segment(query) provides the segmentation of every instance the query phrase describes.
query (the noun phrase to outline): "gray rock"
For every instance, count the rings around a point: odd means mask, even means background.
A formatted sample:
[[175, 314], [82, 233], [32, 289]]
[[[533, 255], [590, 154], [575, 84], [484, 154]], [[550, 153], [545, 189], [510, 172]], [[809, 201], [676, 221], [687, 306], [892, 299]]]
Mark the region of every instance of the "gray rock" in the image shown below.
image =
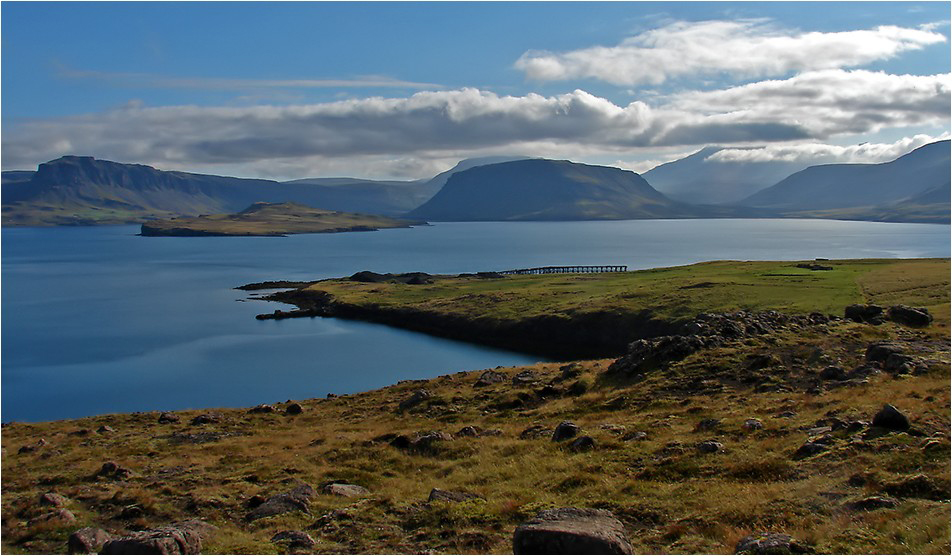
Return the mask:
[[520, 372], [513, 377], [512, 382], [513, 386], [522, 386], [526, 385], [531, 384], [538, 381], [538, 380], [534, 372], [529, 370], [525, 370]]
[[624, 434], [626, 431], [626, 427], [622, 425], [614, 424], [603, 424], [599, 426], [599, 428], [608, 432], [613, 435], [619, 436]]
[[479, 437], [481, 434], [481, 429], [476, 426], [465, 426], [459, 430], [456, 434], [457, 437]]
[[596, 441], [590, 436], [580, 436], [571, 442], [568, 447], [571, 452], [580, 452], [594, 450], [597, 446]]
[[427, 389], [421, 389], [416, 391], [408, 398], [400, 402], [399, 407], [398, 405], [400, 411], [404, 411], [413, 407], [432, 397], [432, 395]]
[[632, 554], [633, 550], [622, 523], [606, 510], [571, 508], [562, 508], [542, 511], [533, 519], [518, 526], [513, 537], [513, 553], [518, 554]]
[[716, 441], [712, 440], [708, 440], [702, 442], [697, 445], [697, 449], [700, 453], [709, 454], [714, 453], [718, 453], [723, 451], [723, 445]]
[[253, 414], [274, 413], [275, 411], [273, 406], [266, 404], [261, 404], [251, 409], [247, 412]]
[[890, 404], [886, 404], [874, 417], [872, 421], [872, 426], [891, 430], [904, 431], [910, 429], [910, 423], [907, 417], [899, 410]]
[[503, 382], [507, 379], [507, 375], [502, 373], [490, 370], [488, 370], [483, 372], [473, 386], [480, 387], [488, 386], [490, 385]]
[[865, 358], [867, 361], [884, 363], [891, 354], [900, 354], [903, 352], [903, 348], [898, 344], [891, 342], [876, 342], [868, 345], [865, 354]]
[[933, 321], [933, 317], [926, 308], [914, 308], [903, 305], [891, 306], [887, 311], [887, 319], [897, 323], [912, 327], [925, 327], [930, 325]]
[[569, 421], [562, 421], [555, 429], [550, 440], [557, 442], [577, 436], [581, 429], [575, 424]]
[[287, 544], [289, 548], [311, 548], [317, 544], [312, 537], [304, 531], [293, 530], [279, 531], [271, 538], [271, 542], [278, 543]]
[[162, 424], [166, 424], [177, 423], [180, 421], [180, 417], [176, 414], [169, 412], [163, 412], [158, 419], [158, 423]]
[[721, 419], [711, 418], [706, 418], [697, 423], [694, 429], [695, 432], [715, 430], [719, 427], [721, 423]]
[[482, 497], [471, 493], [456, 491], [449, 491], [433, 488], [429, 494], [427, 501], [430, 502], [438, 501], [453, 502], [461, 502], [474, 499], [482, 499]]
[[808, 441], [798, 448], [793, 455], [793, 459], [802, 459], [816, 455], [829, 450], [828, 446], [822, 443]]
[[107, 425], [103, 425], [98, 428], [96, 432], [100, 434], [103, 434], [115, 432], [115, 430], [111, 427]]
[[762, 430], [764, 427], [763, 423], [758, 419], [754, 418], [750, 418], [745, 420], [742, 426], [742, 429], [748, 432], [751, 432], [757, 430]]
[[302, 414], [303, 410], [302, 406], [298, 403], [290, 403], [285, 409], [285, 413], [288, 415], [295, 415]]
[[747, 536], [740, 540], [735, 547], [735, 554], [781, 555], [790, 554], [805, 554], [810, 552], [809, 548], [796, 539], [787, 534], [771, 532], [759, 532]]
[[128, 536], [107, 541], [104, 545], [100, 554], [200, 554], [203, 541], [218, 528], [195, 519], [185, 522], [134, 533]]
[[519, 438], [524, 440], [528, 439], [545, 437], [553, 434], [553, 429], [548, 429], [541, 425], [533, 425], [521, 431]]
[[640, 441], [648, 439], [648, 434], [643, 431], [633, 431], [622, 436], [622, 441]]
[[309, 515], [309, 504], [310, 500], [316, 493], [313, 488], [307, 485], [302, 485], [286, 493], [275, 495], [268, 498], [245, 516], [246, 521], [253, 521], [264, 518], [296, 511], [300, 511]]
[[74, 532], [70, 535], [67, 541], [67, 546], [69, 554], [95, 554], [99, 552], [105, 543], [112, 539], [112, 536], [107, 532], [101, 529], [92, 527], [85, 527]]
[[222, 419], [222, 415], [217, 413], [208, 413], [197, 416], [191, 420], [190, 425], [196, 426], [210, 424], [220, 423]]
[[324, 486], [322, 489], [323, 494], [343, 497], [352, 498], [363, 496], [367, 494], [368, 490], [361, 486], [352, 484], [340, 483], [332, 483]]
[[883, 312], [883, 308], [876, 305], [871, 305], [855, 304], [846, 307], [844, 314], [846, 319], [860, 323], [866, 323], [878, 325], [884, 323]]

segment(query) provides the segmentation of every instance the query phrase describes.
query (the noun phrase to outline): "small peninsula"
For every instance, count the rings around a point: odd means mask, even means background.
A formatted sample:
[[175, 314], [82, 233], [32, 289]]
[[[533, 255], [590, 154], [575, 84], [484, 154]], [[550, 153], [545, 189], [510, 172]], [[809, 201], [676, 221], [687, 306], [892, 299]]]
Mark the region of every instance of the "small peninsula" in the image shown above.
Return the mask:
[[380, 216], [319, 209], [295, 203], [275, 203], [257, 202], [238, 213], [206, 215], [196, 217], [155, 220], [141, 225], [141, 235], [146, 236], [283, 236], [291, 234], [372, 231], [385, 228], [405, 228], [417, 225], [426, 225], [424, 221], [402, 220]]

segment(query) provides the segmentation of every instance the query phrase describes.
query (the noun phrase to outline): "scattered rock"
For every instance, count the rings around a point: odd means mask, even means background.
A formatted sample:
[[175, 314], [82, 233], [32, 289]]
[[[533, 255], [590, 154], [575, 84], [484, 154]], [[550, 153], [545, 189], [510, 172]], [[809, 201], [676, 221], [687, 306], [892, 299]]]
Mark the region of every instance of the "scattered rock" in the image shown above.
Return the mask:
[[74, 532], [70, 535], [67, 541], [67, 546], [69, 554], [96, 554], [102, 549], [103, 545], [111, 539], [111, 535], [102, 529], [91, 527], [85, 527]]
[[177, 423], [180, 421], [180, 417], [174, 413], [168, 412], [163, 412], [158, 419], [158, 423], [162, 424], [166, 424]]
[[60, 508], [66, 506], [69, 502], [67, 498], [59, 494], [50, 492], [52, 493], [45, 493], [39, 497], [39, 504], [42, 506], [50, 506], [56, 508]]
[[664, 367], [670, 363], [678, 361], [703, 348], [719, 345], [723, 339], [717, 336], [708, 336], [693, 335], [687, 336], [676, 335], [638, 340], [629, 345], [627, 353], [611, 364], [607, 370], [607, 374], [639, 375], [649, 371]]
[[770, 354], [753, 354], [747, 356], [744, 363], [744, 368], [748, 370], [760, 370], [781, 365], [781, 360]]
[[100, 434], [103, 434], [112, 433], [116, 431], [111, 427], [107, 425], [103, 425], [98, 428], [96, 432]]
[[745, 431], [750, 432], [763, 429], [764, 425], [762, 421], [758, 419], [754, 418], [749, 418], [744, 421], [742, 428]]
[[261, 404], [249, 410], [248, 413], [255, 414], [272, 413], [276, 412], [273, 406], [266, 404]]
[[568, 447], [571, 452], [578, 452], [589, 451], [595, 449], [597, 445], [595, 440], [590, 436], [580, 436], [570, 443]]
[[933, 317], [926, 308], [914, 308], [903, 305], [891, 306], [887, 311], [887, 319], [897, 323], [912, 327], [927, 327], [932, 323]]
[[290, 403], [285, 409], [285, 413], [288, 415], [297, 415], [302, 414], [303, 410], [302, 406], [298, 403]]
[[31, 526], [42, 523], [54, 523], [58, 525], [63, 525], [75, 523], [76, 519], [75, 515], [67, 509], [60, 508], [29, 520], [28, 526]]
[[190, 424], [194, 426], [209, 424], [220, 423], [222, 419], [222, 415], [217, 413], [208, 413], [197, 416], [191, 420]]
[[482, 497], [471, 493], [456, 491], [449, 491], [433, 488], [429, 494], [427, 501], [430, 502], [438, 501], [453, 502], [461, 502], [473, 499], [482, 499]]
[[910, 423], [907, 417], [899, 410], [890, 404], [886, 404], [874, 417], [872, 421], [872, 426], [891, 430], [904, 431], [910, 429]]
[[289, 548], [311, 548], [317, 544], [312, 537], [304, 531], [293, 530], [279, 531], [271, 538], [271, 542], [278, 543], [287, 544]]
[[408, 398], [400, 402], [398, 407], [400, 411], [404, 411], [417, 405], [428, 399], [432, 398], [433, 396], [427, 389], [421, 389], [416, 391]]
[[146, 511], [140, 506], [135, 504], [124, 506], [117, 516], [118, 519], [136, 519], [144, 516]]
[[537, 382], [538, 380], [534, 372], [530, 370], [524, 370], [515, 375], [512, 380], [512, 384], [515, 386], [523, 386], [531, 384]]
[[829, 447], [824, 443], [812, 441], [808, 441], [798, 448], [793, 455], [792, 458], [796, 460], [802, 459], [816, 455], [829, 450]]
[[474, 426], [465, 426], [459, 430], [456, 434], [457, 437], [479, 437], [481, 434], [481, 428]]
[[576, 363], [570, 363], [560, 367], [561, 374], [559, 380], [564, 381], [576, 378], [581, 375], [581, 366]]
[[581, 429], [575, 424], [569, 421], [562, 421], [555, 429], [550, 440], [557, 442], [577, 436]]
[[47, 446], [47, 441], [41, 437], [38, 441], [33, 444], [20, 447], [18, 451], [18, 454], [32, 453], [43, 447]]
[[694, 429], [694, 432], [709, 431], [717, 429], [721, 423], [721, 419], [711, 418], [706, 418], [697, 423]]
[[100, 554], [200, 554], [203, 541], [218, 528], [197, 519], [177, 524], [134, 533], [128, 536], [107, 541], [102, 548]]
[[892, 498], [880, 496], [872, 496], [847, 504], [846, 508], [853, 511], [871, 511], [883, 508], [892, 508], [898, 505], [898, 501]]
[[825, 380], [832, 380], [839, 381], [847, 379], [847, 375], [845, 371], [841, 367], [833, 366], [828, 366], [822, 370], [819, 374], [820, 379]]
[[113, 461], [106, 461], [101, 467], [96, 475], [98, 476], [117, 479], [125, 479], [133, 475], [133, 472], [129, 469], [123, 467]]
[[716, 441], [712, 440], [708, 440], [702, 442], [697, 445], [697, 449], [700, 453], [707, 454], [714, 453], [718, 453], [723, 451], [723, 445]]
[[900, 354], [903, 352], [903, 348], [898, 344], [891, 342], [876, 342], [868, 345], [866, 350], [865, 357], [867, 361], [884, 363], [891, 354]]
[[603, 424], [599, 426], [599, 428], [608, 432], [613, 435], [619, 436], [624, 434], [626, 431], [626, 427], [622, 425], [614, 424]]
[[640, 441], [648, 439], [648, 434], [643, 431], [633, 431], [622, 436], [622, 441]]
[[505, 374], [490, 370], [488, 370], [483, 372], [474, 384], [475, 387], [482, 387], [503, 382], [508, 378]]
[[316, 493], [313, 488], [308, 485], [301, 485], [286, 493], [275, 495], [268, 498], [260, 505], [247, 514], [245, 520], [250, 521], [296, 511], [300, 511], [309, 515], [309, 504], [310, 500]]
[[352, 484], [340, 483], [332, 483], [323, 486], [322, 490], [322, 494], [344, 497], [351, 498], [359, 497], [368, 494], [368, 490], [361, 486]]
[[741, 539], [735, 547], [734, 554], [780, 555], [785, 554], [806, 554], [811, 552], [808, 547], [796, 539], [787, 534], [771, 532], [759, 532], [747, 536]]
[[867, 323], [877, 325], [884, 323], [883, 308], [876, 305], [853, 304], [846, 307], [844, 314], [846, 319], [860, 323]]
[[524, 440], [529, 439], [551, 436], [554, 431], [541, 425], [533, 425], [521, 431], [519, 438]]
[[633, 549], [625, 533], [623, 524], [609, 512], [605, 510], [574, 508], [561, 508], [542, 511], [533, 519], [516, 527], [513, 538], [513, 553], [521, 554], [633, 554]]
[[580, 396], [586, 393], [589, 387], [587, 382], [583, 380], [576, 381], [567, 388], [565, 393], [569, 396], [576, 397]]
[[390, 441], [390, 445], [398, 449], [407, 451], [412, 453], [431, 454], [435, 452], [437, 443], [447, 441], [453, 440], [453, 436], [447, 433], [439, 431], [426, 431], [416, 433], [412, 438], [406, 435], [398, 435]]

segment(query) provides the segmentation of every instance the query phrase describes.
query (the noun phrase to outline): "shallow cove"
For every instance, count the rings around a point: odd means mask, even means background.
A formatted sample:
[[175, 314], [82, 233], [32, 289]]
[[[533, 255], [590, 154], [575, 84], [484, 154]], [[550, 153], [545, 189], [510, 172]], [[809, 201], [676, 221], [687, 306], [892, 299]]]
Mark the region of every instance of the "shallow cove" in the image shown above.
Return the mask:
[[357, 271], [455, 273], [563, 264], [623, 264], [635, 269], [685, 264], [716, 259], [798, 260], [816, 258], [949, 257], [949, 226], [808, 220], [656, 220], [652, 221], [498, 223], [438, 223], [433, 226], [355, 234], [316, 234], [274, 238], [137, 238], [138, 226], [75, 228], [9, 228], [2, 230], [2, 420], [36, 421], [114, 412], [223, 406], [240, 406], [372, 389], [404, 379], [429, 377], [454, 371], [533, 362], [539, 358], [484, 348], [371, 324], [327, 319], [255, 321], [254, 314], [272, 311], [275, 306], [247, 300], [247, 293], [231, 289], [238, 285], [275, 279], [308, 280], [349, 275]]

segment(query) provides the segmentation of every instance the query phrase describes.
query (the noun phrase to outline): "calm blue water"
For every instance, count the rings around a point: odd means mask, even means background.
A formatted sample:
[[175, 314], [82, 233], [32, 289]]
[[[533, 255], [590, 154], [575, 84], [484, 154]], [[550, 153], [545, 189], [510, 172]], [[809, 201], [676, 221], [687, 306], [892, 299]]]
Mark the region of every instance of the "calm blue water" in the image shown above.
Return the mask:
[[442, 223], [429, 227], [362, 233], [297, 235], [284, 238], [137, 238], [138, 227], [2, 229], [2, 420], [36, 421], [116, 412], [250, 405], [371, 389], [409, 378], [425, 378], [456, 371], [535, 362], [537, 357], [478, 347], [371, 324], [325, 319], [255, 321], [254, 314], [272, 311], [277, 305], [247, 299], [246, 293], [231, 288], [245, 283], [276, 279], [307, 280], [348, 275], [357, 271], [455, 273], [562, 264], [625, 264], [634, 269], [686, 264], [715, 259], [780, 260], [879, 257], [949, 257], [949, 225], [870, 223], [812, 220], [659, 220], [639, 221], [536, 223]]

